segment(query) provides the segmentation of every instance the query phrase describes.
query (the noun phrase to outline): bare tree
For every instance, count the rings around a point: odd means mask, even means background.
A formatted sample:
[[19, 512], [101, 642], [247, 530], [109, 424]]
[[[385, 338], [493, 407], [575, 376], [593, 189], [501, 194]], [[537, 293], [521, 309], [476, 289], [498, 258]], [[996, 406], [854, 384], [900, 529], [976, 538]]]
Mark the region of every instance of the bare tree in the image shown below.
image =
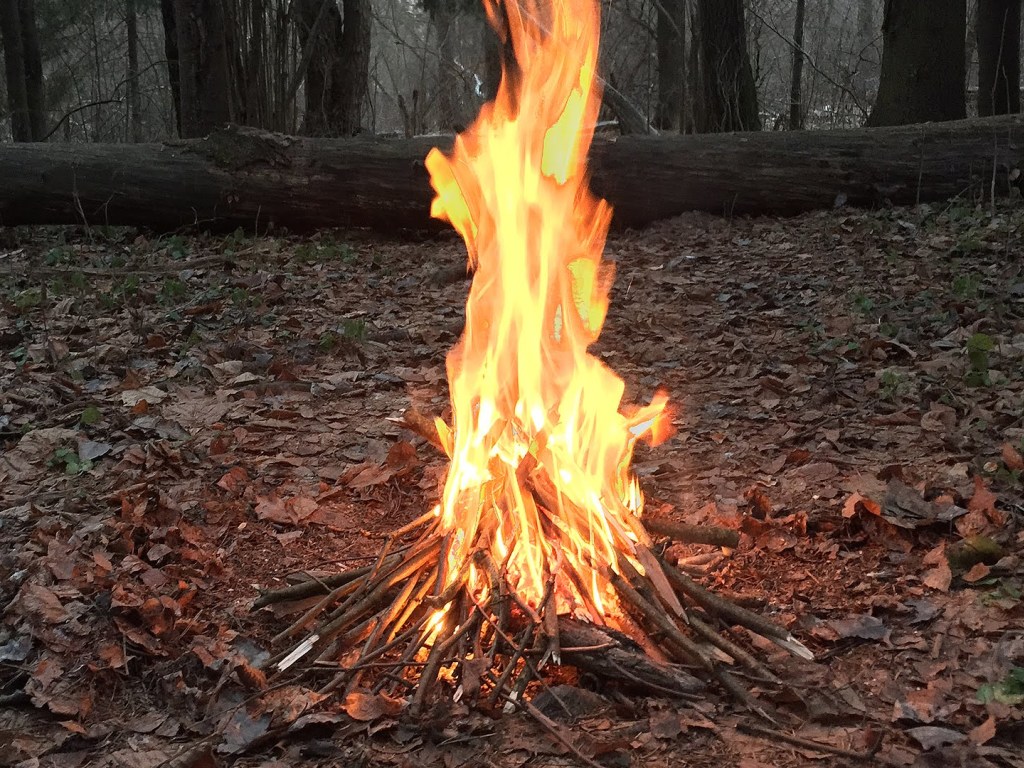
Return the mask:
[[32, 131], [30, 122], [25, 68], [25, 56], [21, 33], [21, 24], [18, 0], [0, 0], [0, 32], [3, 41], [8, 101], [11, 117], [11, 128], [14, 142], [27, 142], [32, 140]]
[[978, 114], [984, 115], [1015, 113], [1020, 111], [1020, 60], [1021, 0], [979, 0], [977, 13], [976, 28], [978, 52]]
[[175, 0], [174, 6], [180, 77], [181, 134], [186, 137], [201, 136], [234, 119], [234, 95], [232, 85], [227, 20], [225, 16], [223, 0]]
[[130, 138], [132, 142], [142, 142], [142, 121], [138, 53], [138, 12], [136, 0], [125, 0], [125, 14], [127, 45], [127, 84], [130, 128]]
[[306, 109], [303, 126], [303, 133], [325, 136], [352, 135], [360, 131], [369, 62], [371, 9], [369, 0], [344, 0], [340, 9], [335, 0], [301, 0], [299, 7], [299, 39], [303, 48], [303, 61], [306, 65], [305, 80]]
[[44, 140], [46, 132], [46, 115], [42, 60], [36, 23], [34, 0], [0, 0], [0, 39], [3, 43], [8, 101], [11, 117], [11, 131], [14, 140], [23, 142]]
[[789, 130], [797, 130], [803, 128], [802, 89], [802, 79], [804, 59], [803, 47], [806, 0], [797, 0], [794, 25], [791, 74], [789, 112]]
[[686, 47], [685, 40], [686, 18], [686, 0], [660, 0], [656, 6], [656, 33], [658, 72], [658, 98], [655, 121], [656, 128], [678, 131], [683, 128], [686, 84]]
[[931, 121], [953, 120], [966, 117], [966, 0], [886, 0], [883, 24], [884, 43], [879, 89], [874, 107], [867, 121], [868, 125], [895, 125]]
[[702, 114], [697, 116], [699, 128], [706, 131], [760, 130], [757, 94], [747, 44], [746, 30], [742, 0], [698, 0], [699, 40], [701, 55]]

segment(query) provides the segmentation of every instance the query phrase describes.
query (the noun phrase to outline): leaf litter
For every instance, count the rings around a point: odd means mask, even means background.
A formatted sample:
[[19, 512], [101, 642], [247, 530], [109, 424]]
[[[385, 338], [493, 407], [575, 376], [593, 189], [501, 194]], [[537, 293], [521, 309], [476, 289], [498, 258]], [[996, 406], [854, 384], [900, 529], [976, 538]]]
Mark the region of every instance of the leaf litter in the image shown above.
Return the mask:
[[594, 351], [623, 375], [636, 398], [665, 385], [679, 406], [670, 443], [637, 452], [636, 469], [656, 514], [734, 528], [741, 537], [736, 549], [675, 545], [668, 551], [688, 573], [785, 624], [817, 653], [811, 665], [762, 647], [786, 685], [756, 693], [793, 716], [774, 739], [740, 727], [750, 717], [714, 697], [693, 703], [647, 698], [568, 674], [537, 695], [560, 738], [515, 715], [493, 720], [454, 702], [415, 724], [404, 718], [405, 702], [363, 689], [325, 698], [315, 682], [275, 681], [269, 666], [282, 613], [249, 610], [261, 590], [373, 562], [387, 532], [422, 514], [436, 499], [446, 466], [435, 448], [400, 425], [414, 414], [448, 417], [444, 358], [462, 328], [462, 247], [451, 238], [391, 241], [361, 233], [324, 233], [312, 239], [178, 236], [156, 239], [126, 231], [23, 230], [6, 258], [0, 317], [0, 737], [2, 765], [208, 765], [236, 763], [410, 765], [571, 765], [578, 759], [563, 742], [605, 765], [815, 765], [874, 748], [882, 765], [1018, 765], [1024, 683], [1022, 532], [1024, 275], [1017, 259], [1024, 213], [953, 205], [865, 213], [834, 211], [790, 219], [728, 220], [695, 214], [611, 238], [608, 251], [618, 270], [608, 325]]

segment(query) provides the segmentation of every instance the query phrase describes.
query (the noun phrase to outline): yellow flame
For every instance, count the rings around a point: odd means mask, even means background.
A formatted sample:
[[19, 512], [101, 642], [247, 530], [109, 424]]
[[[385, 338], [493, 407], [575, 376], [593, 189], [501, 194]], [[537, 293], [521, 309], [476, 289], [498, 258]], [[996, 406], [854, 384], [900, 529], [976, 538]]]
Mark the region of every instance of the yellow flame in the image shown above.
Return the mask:
[[[644, 501], [629, 467], [636, 439], [664, 436], [666, 399], [660, 393], [650, 405], [621, 412], [624, 382], [587, 349], [598, 337], [607, 314], [613, 271], [601, 258], [612, 210], [587, 189], [586, 160], [602, 97], [596, 74], [600, 24], [598, 0], [527, 0], [504, 2], [484, 0], [489, 18], [511, 43], [517, 67], [505, 72], [494, 102], [483, 107], [477, 121], [456, 139], [451, 156], [434, 149], [425, 160], [436, 193], [431, 215], [449, 221], [465, 240], [475, 274], [467, 302], [465, 331], [447, 364], [453, 412], [453, 430], [438, 424], [441, 440], [450, 450], [451, 465], [442, 500], [439, 524], [452, 535], [446, 578], [454, 579], [477, 548], [489, 548], [493, 563], [506, 566], [509, 582], [526, 604], [538, 610], [546, 594], [554, 594], [558, 608], [601, 621], [609, 610], [607, 575], [644, 535], [637, 522]], [[479, 596], [489, 585], [487, 573], [473, 565], [467, 570], [471, 586]]]

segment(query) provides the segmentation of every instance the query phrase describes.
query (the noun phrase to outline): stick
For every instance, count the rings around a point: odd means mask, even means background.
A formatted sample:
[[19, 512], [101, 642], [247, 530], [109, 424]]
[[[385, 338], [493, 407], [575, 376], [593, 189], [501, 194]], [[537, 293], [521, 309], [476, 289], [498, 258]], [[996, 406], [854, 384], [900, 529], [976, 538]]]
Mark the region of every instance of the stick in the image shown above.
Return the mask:
[[740, 723], [736, 726], [738, 731], [771, 740], [779, 740], [797, 746], [862, 762], [872, 760], [880, 749], [883, 739], [883, 734], [879, 732], [873, 744], [868, 750], [861, 752], [846, 749], [784, 733], [776, 729], [749, 723]]
[[276, 590], [263, 591], [253, 604], [252, 610], [257, 610], [272, 604], [299, 600], [319, 594], [326, 594], [332, 589], [341, 586], [370, 572], [372, 566], [367, 566], [319, 579], [312, 579], [305, 581]]
[[664, 571], [674, 587], [703, 606], [709, 612], [722, 618], [745, 627], [775, 642], [795, 655], [808, 660], [814, 660], [813, 653], [797, 640], [783, 627], [753, 612], [719, 597], [699, 585], [676, 568], [663, 561]]
[[706, 544], [731, 548], [736, 548], [739, 543], [739, 532], [731, 529], [715, 526], [694, 525], [683, 523], [678, 523], [662, 518], [645, 518], [641, 521], [650, 534], [666, 536], [678, 542], [696, 544]]

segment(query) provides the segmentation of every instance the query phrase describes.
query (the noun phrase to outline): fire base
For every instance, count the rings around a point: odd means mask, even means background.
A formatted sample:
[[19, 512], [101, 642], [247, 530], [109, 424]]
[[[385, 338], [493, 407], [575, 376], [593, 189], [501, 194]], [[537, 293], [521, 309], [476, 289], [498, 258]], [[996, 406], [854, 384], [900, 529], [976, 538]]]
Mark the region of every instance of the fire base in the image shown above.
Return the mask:
[[[311, 607], [274, 639], [277, 647], [287, 647], [267, 665], [271, 683], [292, 669], [330, 669], [334, 676], [319, 689], [322, 694], [368, 690], [408, 699], [411, 716], [423, 715], [434, 696], [446, 696], [485, 710], [533, 709], [528, 699], [533, 686], [544, 685], [546, 665], [561, 663], [654, 695], [687, 698], [699, 696], [708, 684], [717, 685], [748, 709], [769, 717], [766, 705], [750, 694], [748, 684], [775, 686], [780, 681], [744, 640], [743, 628], [809, 660], [813, 655], [784, 628], [705, 589], [664, 558], [657, 543], [648, 553], [659, 562], [672, 590], [670, 596], [620, 557], [618, 573], [607, 573], [618, 599], [619, 631], [559, 616], [554, 610], [535, 610], [519, 601], [500, 570], [482, 548], [473, 557], [491, 581], [486, 602], [478, 601], [463, 581], [446, 578], [448, 541], [431, 513], [395, 532], [373, 565], [263, 594], [254, 607], [305, 600]], [[720, 529], [656, 524], [647, 525], [653, 534], [674, 533], [677, 540], [719, 540], [730, 533]], [[443, 592], [435, 585], [451, 583]]]

